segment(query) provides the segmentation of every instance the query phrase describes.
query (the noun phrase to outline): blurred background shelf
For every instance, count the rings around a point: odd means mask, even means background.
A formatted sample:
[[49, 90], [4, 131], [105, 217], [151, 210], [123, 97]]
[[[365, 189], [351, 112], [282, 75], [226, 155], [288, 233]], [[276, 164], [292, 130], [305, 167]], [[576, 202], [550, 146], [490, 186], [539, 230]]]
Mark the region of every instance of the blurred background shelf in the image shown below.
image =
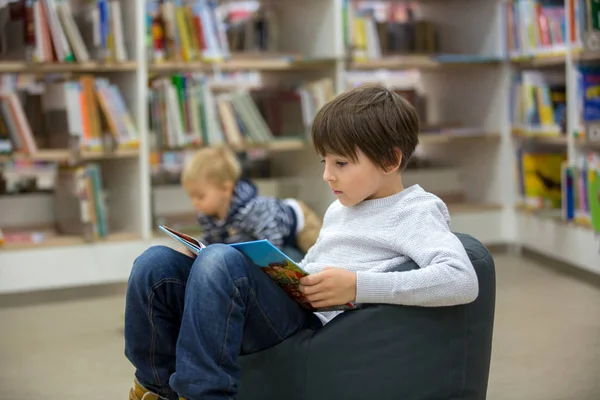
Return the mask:
[[30, 63], [14, 61], [4, 61], [0, 60], [0, 73], [22, 73], [24, 72], [32, 74], [43, 73], [65, 73], [70, 72], [75, 73], [94, 72], [98, 73], [107, 72], [135, 72], [137, 69], [137, 62], [107, 63], [92, 62], [82, 63]]

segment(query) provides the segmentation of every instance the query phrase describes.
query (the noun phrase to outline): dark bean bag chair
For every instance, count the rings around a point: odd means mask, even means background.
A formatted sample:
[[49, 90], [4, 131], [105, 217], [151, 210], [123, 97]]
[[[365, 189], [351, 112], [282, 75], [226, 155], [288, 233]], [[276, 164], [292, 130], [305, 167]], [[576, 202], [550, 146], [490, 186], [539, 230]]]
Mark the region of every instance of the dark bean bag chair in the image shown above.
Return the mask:
[[[384, 305], [367, 305], [358, 310], [344, 313], [319, 330], [304, 330], [276, 346], [261, 352], [240, 357], [241, 377], [238, 400], [421, 400], [448, 399], [477, 400], [486, 398], [492, 343], [495, 303], [495, 268], [492, 256], [481, 243], [469, 235], [456, 234], [463, 244], [475, 268], [479, 281], [479, 295], [475, 301], [466, 305], [434, 308]], [[408, 270], [418, 268], [413, 261], [400, 266], [398, 270]]]

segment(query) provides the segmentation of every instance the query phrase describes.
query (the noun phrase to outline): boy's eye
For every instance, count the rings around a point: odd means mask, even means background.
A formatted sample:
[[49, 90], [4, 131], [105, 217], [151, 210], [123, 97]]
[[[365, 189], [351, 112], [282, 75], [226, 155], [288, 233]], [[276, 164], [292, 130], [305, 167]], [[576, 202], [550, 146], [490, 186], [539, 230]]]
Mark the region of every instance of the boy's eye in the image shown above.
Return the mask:
[[335, 165], [341, 166], [339, 167], [344, 166], [348, 163], [346, 162], [339, 161], [335, 163], [337, 164]]

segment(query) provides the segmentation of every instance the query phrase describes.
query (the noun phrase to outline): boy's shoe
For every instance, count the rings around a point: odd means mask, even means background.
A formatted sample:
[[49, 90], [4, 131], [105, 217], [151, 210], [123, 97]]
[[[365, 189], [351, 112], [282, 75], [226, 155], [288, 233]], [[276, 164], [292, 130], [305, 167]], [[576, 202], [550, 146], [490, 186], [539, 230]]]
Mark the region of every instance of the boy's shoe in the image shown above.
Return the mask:
[[156, 394], [144, 388], [135, 378], [134, 383], [134, 387], [130, 389], [129, 396], [129, 400], [158, 400], [161, 398]]

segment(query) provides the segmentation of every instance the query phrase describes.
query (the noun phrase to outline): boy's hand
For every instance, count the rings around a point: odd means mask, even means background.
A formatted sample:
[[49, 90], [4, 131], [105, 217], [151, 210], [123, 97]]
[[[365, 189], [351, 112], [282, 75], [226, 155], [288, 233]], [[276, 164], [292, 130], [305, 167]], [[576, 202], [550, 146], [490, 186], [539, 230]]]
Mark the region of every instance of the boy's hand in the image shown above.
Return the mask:
[[340, 268], [326, 267], [321, 272], [304, 277], [300, 281], [300, 289], [315, 308], [327, 307], [341, 305], [354, 301], [356, 297], [356, 273]]

